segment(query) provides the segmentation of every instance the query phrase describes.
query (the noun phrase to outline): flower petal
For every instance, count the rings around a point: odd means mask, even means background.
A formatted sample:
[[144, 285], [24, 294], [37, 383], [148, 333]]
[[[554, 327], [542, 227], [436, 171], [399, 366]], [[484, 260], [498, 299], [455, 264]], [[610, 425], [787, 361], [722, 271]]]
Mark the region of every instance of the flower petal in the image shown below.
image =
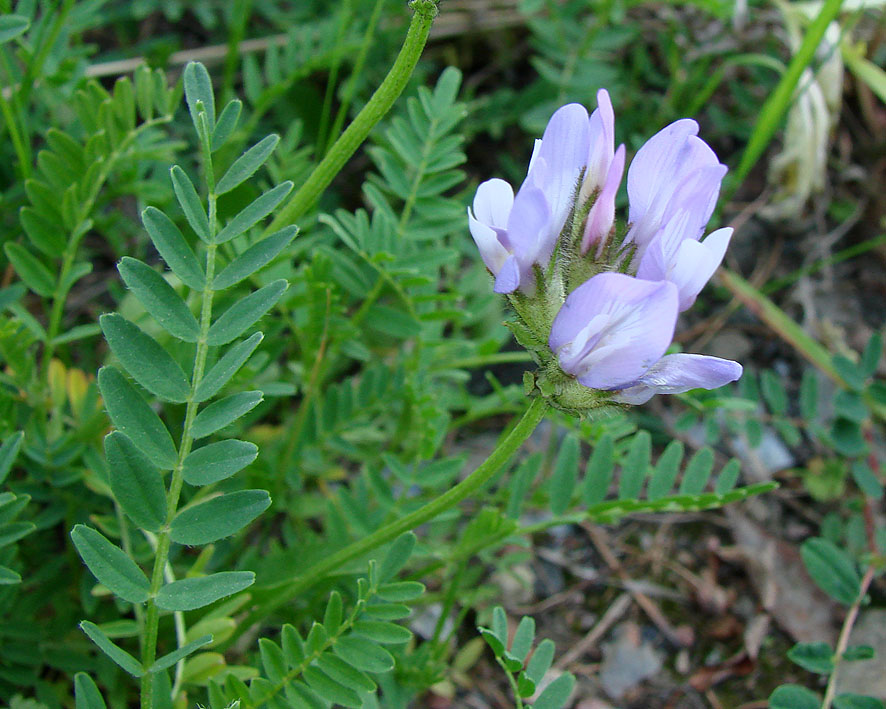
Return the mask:
[[494, 287], [494, 292], [502, 294], [510, 293], [517, 289], [521, 284], [520, 268], [517, 260], [514, 255], [510, 255], [504, 262], [497, 274]]
[[479, 185], [473, 201], [473, 208], [475, 219], [489, 226], [504, 228], [507, 224], [509, 214], [514, 202], [514, 193], [510, 184], [503, 180], [495, 178], [485, 181]]
[[589, 152], [583, 187], [583, 194], [589, 195], [596, 189], [601, 189], [606, 181], [614, 154], [614, 114], [612, 105], [608, 92], [604, 89], [600, 89], [597, 93], [597, 108], [591, 115], [589, 121]]
[[609, 171], [606, 181], [588, 214], [581, 246], [581, 253], [586, 254], [592, 244], [600, 241], [600, 249], [613, 227], [615, 215], [615, 201], [623, 173], [625, 158], [625, 146], [621, 145], [616, 152], [609, 167]]
[[704, 355], [680, 353], [664, 356], [654, 365], [633, 385], [622, 390], [612, 397], [617, 402], [632, 404], [643, 404], [656, 394], [668, 394], [681, 393], [696, 388], [715, 389], [740, 378], [743, 370], [741, 365], [733, 361]]
[[469, 208], [468, 212], [469, 228], [483, 260], [488, 270], [494, 275], [498, 274], [504, 262], [510, 254], [500, 241], [498, 232], [494, 228], [483, 223], [476, 219]]
[[[551, 215], [548, 237], [555, 239], [561, 231], [572, 205], [572, 201], [580, 172], [586, 165], [589, 143], [589, 128], [587, 111], [582, 105], [574, 103], [563, 106], [554, 113], [546, 128], [539, 147], [534, 153], [530, 170], [524, 185], [531, 183], [542, 190], [548, 202]], [[543, 160], [544, 169], [538, 169]]]
[[530, 269], [532, 264], [537, 262], [544, 265], [551, 255], [555, 242], [549, 238], [546, 229], [551, 217], [549, 206], [544, 194], [540, 189], [532, 185], [524, 184], [515, 198], [507, 223], [507, 236], [512, 251], [519, 261], [522, 272]]
[[617, 389], [637, 380], [659, 359], [671, 342], [677, 315], [677, 290], [672, 283], [644, 281], [623, 274], [603, 273], [593, 277], [570, 293], [554, 321], [548, 345], [558, 356], [562, 370], [576, 377], [582, 385], [597, 389]]

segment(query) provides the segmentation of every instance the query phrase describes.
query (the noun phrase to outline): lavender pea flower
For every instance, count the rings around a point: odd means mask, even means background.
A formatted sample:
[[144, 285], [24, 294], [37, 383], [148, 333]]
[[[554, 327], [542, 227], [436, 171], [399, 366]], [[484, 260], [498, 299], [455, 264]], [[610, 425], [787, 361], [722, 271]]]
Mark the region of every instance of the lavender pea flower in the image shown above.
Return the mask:
[[679, 303], [678, 287], [668, 281], [648, 281], [621, 274], [608, 272], [594, 276], [570, 294], [553, 322], [549, 343], [563, 371], [574, 376], [584, 386], [613, 392], [613, 400], [624, 403], [643, 403], [657, 393], [679, 393], [694, 388], [717, 388], [740, 377], [743, 369], [738, 363], [713, 357], [680, 354], [663, 356], [673, 337]]
[[654, 237], [682, 210], [693, 216], [684, 225], [689, 230], [681, 237], [698, 240], [712, 213], [718, 197], [721, 182], [727, 170], [707, 144], [697, 136], [698, 124], [690, 119], [681, 119], [667, 126], [647, 141], [636, 154], [628, 170], [627, 183], [629, 202], [629, 230], [625, 240], [636, 245], [639, 260]]
[[614, 201], [624, 168], [624, 146], [614, 151], [614, 116], [608, 93], [602, 89], [598, 94], [598, 108], [590, 117], [580, 104], [569, 104], [557, 110], [549, 121], [541, 140], [536, 140], [526, 177], [516, 197], [507, 182], [497, 179], [486, 181], [479, 186], [473, 202], [473, 210], [468, 210], [470, 229], [486, 266], [496, 278], [494, 290], [499, 293], [510, 293], [518, 289], [532, 295], [535, 289], [533, 265], [546, 266], [574, 203], [579, 177], [584, 175], [579, 194], [579, 203], [595, 194], [596, 200], [589, 216], [582, 241], [583, 254], [592, 244], [608, 235], [614, 221]]

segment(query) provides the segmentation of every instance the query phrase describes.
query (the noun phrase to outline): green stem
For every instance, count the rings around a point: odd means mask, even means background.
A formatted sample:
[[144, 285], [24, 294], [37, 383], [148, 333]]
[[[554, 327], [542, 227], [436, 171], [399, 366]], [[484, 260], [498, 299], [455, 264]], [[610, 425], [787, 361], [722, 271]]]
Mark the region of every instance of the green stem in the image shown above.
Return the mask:
[[436, 3], [431, 0], [412, 0], [410, 5], [414, 12], [404, 43], [389, 73], [367, 103], [292, 198], [278, 213], [266, 230], [268, 234], [294, 222], [306, 212], [316, 201], [368, 135], [370, 131], [386, 114], [404, 89], [425, 46], [433, 20], [437, 13]]
[[329, 134], [325, 150], [328, 150], [339, 135], [355, 93], [357, 80], [362, 71], [375, 30], [381, 15], [381, 11], [385, 0], [377, 0], [366, 29], [358, 55], [343, 94], [342, 101]]
[[830, 674], [821, 709], [830, 709], [835, 696], [838, 672], [844, 654], [847, 649], [852, 629], [857, 619], [860, 607], [866, 596], [871, 583], [875, 575], [875, 567], [869, 565], [860, 584], [858, 595], [849, 610], [843, 624], [838, 640], [833, 659], [834, 668]]
[[[197, 343], [190, 391], [186, 403], [186, 412], [176, 464], [173, 470], [167, 495], [167, 523], [158, 535], [151, 581], [150, 597], [147, 602], [142, 649], [142, 665], [147, 670], [155, 662], [159, 621], [159, 609], [153, 600], [164, 583], [164, 572], [167, 564], [170, 546], [170, 525], [176, 514], [183, 483], [182, 469], [193, 443], [192, 429], [199, 405], [195, 395], [204, 374], [208, 350], [207, 338], [211, 322], [213, 292], [211, 285], [214, 275], [217, 244], [208, 243], [206, 253], [206, 264], [205, 285], [201, 297], [200, 333]], [[203, 120], [201, 139], [204, 156], [205, 175], [208, 187], [208, 212], [211, 242], [217, 230], [217, 218], [215, 184], [208, 138], [209, 132], [204, 113], [200, 115]], [[147, 671], [141, 680], [141, 709], [153, 709], [153, 695], [152, 674]]]
[[228, 644], [254, 624], [269, 614], [278, 607], [290, 601], [334, 571], [354, 560], [433, 519], [478, 491], [502, 468], [536, 428], [549, 409], [547, 401], [541, 398], [535, 398], [520, 420], [486, 460], [471, 474], [444, 494], [411, 513], [391, 522], [367, 536], [354, 542], [312, 566], [294, 580], [283, 583], [271, 588], [269, 596], [242, 622]]

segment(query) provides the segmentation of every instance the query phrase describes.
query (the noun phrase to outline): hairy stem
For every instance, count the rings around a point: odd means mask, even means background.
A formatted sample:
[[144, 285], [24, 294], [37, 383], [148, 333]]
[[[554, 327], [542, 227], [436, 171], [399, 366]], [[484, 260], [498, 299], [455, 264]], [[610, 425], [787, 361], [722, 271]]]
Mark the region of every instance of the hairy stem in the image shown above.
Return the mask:
[[388, 75], [353, 121], [333, 145], [305, 182], [281, 210], [264, 232], [269, 234], [295, 221], [305, 213], [316, 201], [368, 135], [370, 131], [386, 114], [405, 87], [425, 46], [433, 20], [437, 13], [436, 3], [431, 0], [413, 0], [410, 4], [414, 12], [404, 43]]
[[293, 580], [285, 582], [270, 589], [270, 593], [247, 617], [228, 641], [228, 645], [255, 623], [320, 581], [329, 573], [393, 540], [403, 533], [414, 529], [452, 508], [465, 499], [476, 493], [502, 468], [531, 434], [548, 411], [549, 405], [545, 399], [535, 398], [520, 420], [484, 462], [466, 478], [443, 494], [413, 512], [391, 522], [365, 537], [354, 542], [310, 567]]

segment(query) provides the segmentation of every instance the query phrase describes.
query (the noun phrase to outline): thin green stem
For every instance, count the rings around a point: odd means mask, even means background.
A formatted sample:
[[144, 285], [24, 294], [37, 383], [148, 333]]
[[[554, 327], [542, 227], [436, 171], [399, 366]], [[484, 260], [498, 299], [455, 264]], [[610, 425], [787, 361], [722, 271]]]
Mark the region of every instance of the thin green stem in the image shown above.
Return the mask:
[[404, 43], [388, 75], [353, 121], [333, 145], [305, 182], [281, 210], [264, 232], [269, 234], [295, 222], [312, 206], [369, 134], [370, 130], [382, 119], [402, 92], [420, 57], [427, 40], [433, 20], [437, 13], [436, 3], [431, 0], [413, 0], [410, 5], [414, 12]]
[[[206, 253], [205, 285], [201, 295], [200, 335], [197, 342], [190, 391], [186, 403], [186, 410], [176, 464], [173, 469], [167, 494], [167, 516], [165, 528], [158, 534], [153, 570], [151, 576], [150, 597], [147, 603], [142, 648], [142, 665], [147, 670], [155, 662], [159, 621], [159, 609], [153, 600], [164, 583], [164, 572], [167, 564], [171, 540], [170, 535], [170, 525], [176, 514], [179, 500], [184, 481], [182, 473], [184, 461], [191, 451], [193, 440], [192, 429], [199, 405], [195, 394], [204, 374], [208, 351], [207, 339], [211, 321], [214, 291], [210, 288], [214, 275], [217, 244], [208, 243]], [[211, 243], [217, 231], [217, 215], [214, 173], [212, 167], [208, 125], [202, 112], [201, 144], [204, 156], [204, 167], [208, 190], [208, 212]], [[153, 689], [151, 673], [146, 672], [141, 681], [141, 709], [153, 709]]]
[[858, 595], [849, 610], [845, 619], [838, 639], [833, 661], [834, 667], [829, 677], [828, 683], [822, 704], [820, 709], [830, 709], [836, 693], [838, 671], [844, 654], [847, 649], [852, 629], [857, 619], [860, 607], [866, 596], [870, 585], [875, 575], [875, 567], [869, 565], [861, 581]]
[[520, 420], [484, 462], [466, 478], [443, 494], [420, 508], [391, 522], [367, 536], [354, 542], [337, 552], [316, 563], [293, 580], [284, 582], [269, 589], [270, 593], [249, 615], [229, 640], [228, 645], [250, 627], [282, 605], [290, 601], [334, 571], [354, 560], [435, 518], [477, 492], [504, 466], [535, 429], [550, 408], [548, 402], [541, 398], [535, 398]]
[[338, 138], [340, 133], [356, 90], [357, 79], [362, 72], [373, 36], [378, 23], [385, 0], [377, 0], [366, 29], [354, 66], [343, 94], [342, 101], [335, 118], [333, 126], [330, 130], [324, 152], [329, 150], [334, 141]]
[[[329, 138], [328, 130], [332, 109], [333, 98], [342, 61], [342, 51], [336, 51], [333, 56], [332, 62], [327, 79], [326, 88], [319, 123], [316, 153], [319, 157], [325, 154]], [[336, 39], [336, 47], [340, 48], [343, 43], [344, 37], [352, 18], [351, 0], [343, 0], [341, 6]]]
[[515, 699], [515, 709], [523, 709], [523, 704], [519, 693], [519, 689], [516, 681], [512, 673], [507, 667], [502, 659], [497, 657], [496, 659], [497, 663], [501, 666], [504, 671], [507, 678]]

